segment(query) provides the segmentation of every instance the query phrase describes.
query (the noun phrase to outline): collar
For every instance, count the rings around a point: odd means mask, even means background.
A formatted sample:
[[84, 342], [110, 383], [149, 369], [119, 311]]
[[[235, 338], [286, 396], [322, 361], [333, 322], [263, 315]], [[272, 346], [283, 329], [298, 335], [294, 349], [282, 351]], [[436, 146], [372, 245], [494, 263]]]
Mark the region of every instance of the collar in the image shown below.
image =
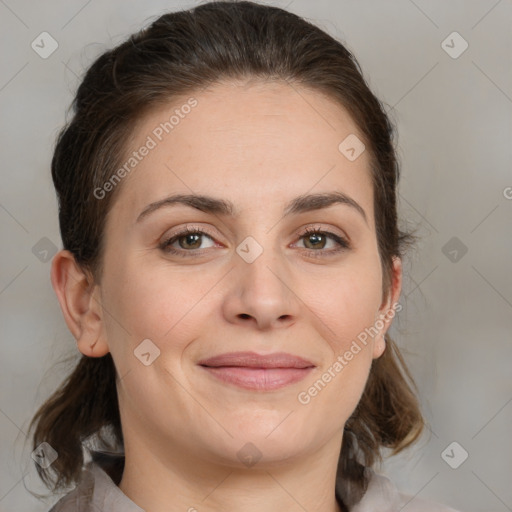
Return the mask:
[[[104, 511], [115, 512], [146, 512], [129, 498], [121, 490], [109, 474], [107, 465], [101, 465], [97, 462], [89, 462], [85, 467], [82, 474], [82, 479], [77, 487], [58, 501], [49, 512], [74, 512], [78, 510], [90, 510], [82, 506], [90, 505], [90, 509], [96, 512]], [[369, 474], [368, 488], [360, 502], [350, 509], [350, 512], [373, 512], [377, 510], [381, 512], [394, 512], [402, 507], [404, 497], [387, 477], [376, 473], [372, 470], [368, 470]], [[340, 480], [338, 477], [336, 485], [336, 498], [340, 501]]]

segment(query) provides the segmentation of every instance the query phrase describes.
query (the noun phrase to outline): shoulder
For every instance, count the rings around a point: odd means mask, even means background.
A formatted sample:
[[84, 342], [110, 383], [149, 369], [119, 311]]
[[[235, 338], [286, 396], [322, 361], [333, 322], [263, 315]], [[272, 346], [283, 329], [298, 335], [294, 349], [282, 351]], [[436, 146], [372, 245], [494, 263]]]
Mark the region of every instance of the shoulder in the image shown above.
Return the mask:
[[350, 512], [372, 512], [376, 510], [383, 512], [460, 512], [450, 507], [439, 503], [402, 493], [401, 493], [390, 479], [383, 475], [370, 470], [370, 478], [368, 488], [361, 501], [352, 508]]
[[88, 470], [83, 470], [79, 484], [73, 490], [62, 497], [57, 501], [49, 511], [50, 512], [74, 512], [78, 510], [89, 510], [85, 507], [89, 507], [94, 493], [95, 481], [94, 475]]
[[64, 496], [48, 511], [51, 512], [145, 512], [139, 507], [125, 495], [110, 477], [104, 469], [98, 465], [90, 462], [82, 471], [81, 480], [75, 489]]

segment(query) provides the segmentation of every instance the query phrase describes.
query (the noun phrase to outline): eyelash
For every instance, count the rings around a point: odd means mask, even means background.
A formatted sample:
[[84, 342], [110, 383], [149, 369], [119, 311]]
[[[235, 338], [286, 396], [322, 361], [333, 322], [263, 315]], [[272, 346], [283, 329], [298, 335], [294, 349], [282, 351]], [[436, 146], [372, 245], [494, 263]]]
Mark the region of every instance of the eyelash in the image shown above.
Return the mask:
[[[329, 250], [318, 250], [304, 249], [309, 257], [317, 258], [333, 256], [341, 252], [351, 248], [349, 242], [344, 238], [334, 233], [316, 228], [309, 227], [301, 234], [299, 238], [303, 238], [315, 234], [320, 234], [328, 237], [335, 241], [339, 246], [338, 248]], [[207, 236], [213, 240], [213, 236], [199, 228], [191, 227], [187, 226], [184, 230], [163, 241], [158, 247], [166, 253], [182, 257], [198, 257], [202, 255], [199, 249], [191, 250], [177, 250], [170, 245], [180, 238], [189, 234], [198, 234]]]

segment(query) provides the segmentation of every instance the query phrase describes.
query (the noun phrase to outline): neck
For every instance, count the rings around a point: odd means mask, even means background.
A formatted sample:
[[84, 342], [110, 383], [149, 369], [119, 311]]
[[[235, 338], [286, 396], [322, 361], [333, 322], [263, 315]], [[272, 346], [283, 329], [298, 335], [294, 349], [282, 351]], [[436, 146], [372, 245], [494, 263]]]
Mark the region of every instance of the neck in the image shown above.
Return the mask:
[[289, 462], [260, 463], [248, 468], [207, 459], [203, 454], [184, 453], [177, 445], [166, 451], [156, 450], [139, 436], [130, 436], [128, 431], [125, 440], [125, 465], [119, 487], [136, 505], [149, 512], [167, 512], [171, 509], [192, 512], [211, 512], [223, 510], [251, 512], [280, 512], [284, 510], [291, 512], [303, 512], [308, 509], [323, 512], [349, 512], [337, 502], [335, 495], [336, 472], [341, 440], [339, 435], [327, 442], [319, 451], [297, 458]]

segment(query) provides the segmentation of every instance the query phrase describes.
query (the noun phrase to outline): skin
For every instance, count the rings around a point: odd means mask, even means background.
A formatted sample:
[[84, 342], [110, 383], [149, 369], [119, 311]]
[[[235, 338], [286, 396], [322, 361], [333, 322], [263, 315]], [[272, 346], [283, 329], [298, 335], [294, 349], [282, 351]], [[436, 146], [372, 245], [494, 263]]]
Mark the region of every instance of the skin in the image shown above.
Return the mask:
[[[389, 314], [400, 295], [402, 272], [400, 259], [395, 259], [391, 290], [382, 290], [382, 272], [376, 237], [368, 150], [351, 162], [337, 148], [349, 134], [361, 134], [345, 109], [319, 93], [286, 83], [222, 83], [194, 95], [199, 104], [125, 177], [107, 221], [105, 255], [101, 284], [77, 266], [68, 251], [59, 251], [52, 263], [52, 282], [67, 323], [82, 354], [98, 358], [111, 351], [119, 376], [118, 391], [127, 462], [119, 488], [143, 509], [153, 512], [184, 511], [340, 511], [334, 495], [336, 469], [344, 425], [360, 399], [373, 358], [380, 357], [386, 347], [383, 337], [391, 322]], [[241, 349], [263, 353], [284, 351], [309, 359], [317, 366], [305, 380], [274, 391], [249, 391], [218, 381], [196, 364], [200, 359]], [[183, 205], [162, 208], [136, 223], [137, 216], [147, 205], [176, 193], [209, 195], [233, 202], [238, 212], [232, 217], [209, 214]], [[296, 396], [310, 387], [378, 316], [385, 317], [384, 328], [305, 406]], [[301, 194], [340, 191], [354, 199], [365, 210], [367, 222], [355, 208], [342, 204], [283, 218], [284, 204]], [[136, 127], [128, 152], [138, 149], [156, 127], [187, 101], [175, 101], [146, 115]], [[185, 258], [165, 253], [158, 244], [189, 224], [209, 231], [197, 241], [183, 238], [172, 246], [187, 253]], [[302, 232], [307, 226], [330, 231], [350, 240], [350, 248], [329, 256], [338, 243], [328, 237], [316, 241]], [[138, 345], [148, 337], [160, 349], [160, 355], [147, 367], [133, 354]], [[264, 250], [251, 264], [238, 255], [236, 247], [250, 235]], [[242, 464], [236, 453], [250, 441], [262, 456], [252, 468]], [[196, 258], [187, 255], [197, 247], [204, 253]]]

